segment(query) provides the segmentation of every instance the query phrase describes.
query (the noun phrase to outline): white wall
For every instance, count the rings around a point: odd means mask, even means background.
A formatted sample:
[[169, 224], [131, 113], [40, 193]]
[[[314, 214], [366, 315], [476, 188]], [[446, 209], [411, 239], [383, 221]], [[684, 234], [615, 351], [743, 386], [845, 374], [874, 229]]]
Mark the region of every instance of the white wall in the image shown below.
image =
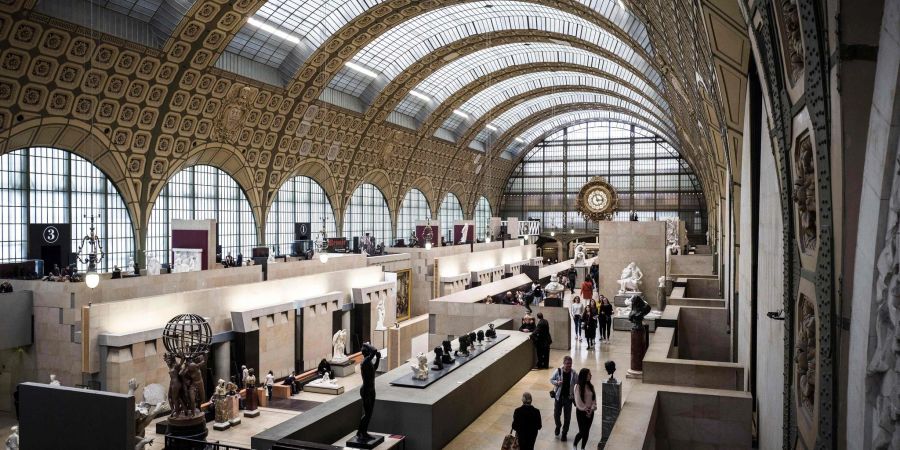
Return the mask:
[[[737, 284], [740, 295], [738, 309], [738, 323], [736, 324], [738, 340], [737, 357], [737, 362], [749, 370], [750, 366], [751, 332], [751, 303], [755, 289], [752, 283], [752, 267], [756, 262], [751, 259], [753, 250], [752, 241], [752, 218], [760, 213], [752, 208], [752, 194], [755, 184], [751, 177], [751, 161], [750, 138], [751, 134], [749, 101], [745, 101], [743, 148], [741, 166], [741, 182], [742, 186], [740, 200], [742, 213], [740, 219], [740, 246], [741, 250], [738, 261], [739, 267]], [[749, 389], [749, 375], [745, 380], [745, 389]]]
[[[767, 125], [764, 123], [761, 144], [760, 172], [759, 245], [758, 283], [757, 287], [758, 309], [757, 347], [758, 351], [756, 380], [759, 418], [759, 449], [782, 449], [782, 425], [783, 421], [782, 400], [784, 373], [783, 369], [784, 349], [784, 322], [766, 318], [766, 312], [783, 309], [783, 277], [784, 257], [782, 249], [783, 243], [779, 183]], [[764, 111], [762, 115], [764, 121], [768, 114]]]

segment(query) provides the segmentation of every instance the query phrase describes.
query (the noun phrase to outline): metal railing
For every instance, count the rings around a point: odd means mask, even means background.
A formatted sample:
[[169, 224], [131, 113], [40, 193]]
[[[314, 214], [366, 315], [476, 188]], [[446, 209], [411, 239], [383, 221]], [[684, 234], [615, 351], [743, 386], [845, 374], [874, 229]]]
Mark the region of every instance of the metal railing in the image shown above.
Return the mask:
[[218, 443], [219, 442], [209, 442], [181, 437], [171, 436], [165, 436], [165, 450], [180, 450], [184, 449], [199, 450], [253, 450], [248, 448]]

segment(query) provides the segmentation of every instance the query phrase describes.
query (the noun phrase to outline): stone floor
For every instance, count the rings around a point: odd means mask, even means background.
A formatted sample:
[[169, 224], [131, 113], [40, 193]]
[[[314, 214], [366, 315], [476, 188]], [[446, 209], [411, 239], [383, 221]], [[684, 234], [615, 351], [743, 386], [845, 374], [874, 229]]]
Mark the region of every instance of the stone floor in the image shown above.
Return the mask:
[[[551, 385], [549, 381], [556, 366], [560, 365], [563, 357], [568, 354], [574, 359], [573, 368], [577, 371], [584, 367], [590, 368], [593, 376], [592, 381], [597, 390], [598, 404], [600, 403], [600, 382], [607, 377], [603, 365], [608, 360], [615, 360], [617, 367], [615, 378], [623, 382], [623, 401], [638, 380], [626, 379], [625, 375], [630, 363], [630, 333], [622, 331], [613, 331], [611, 342], [597, 345], [594, 350], [587, 350], [585, 341], [574, 341], [570, 351], [552, 350], [550, 355], [551, 369], [532, 371], [525, 376], [450, 443], [445, 449], [454, 450], [483, 449], [493, 449], [500, 448], [504, 437], [510, 432], [514, 408], [521, 406], [521, 397], [523, 392], [531, 392], [533, 399], [533, 405], [540, 411], [543, 426], [538, 435], [535, 449], [570, 449], [578, 429], [573, 408], [567, 442], [562, 442], [554, 436], [553, 401], [548, 394]], [[599, 409], [590, 430], [590, 436], [586, 448], [595, 449], [601, 437], [601, 423]], [[570, 295], [568, 295], [564, 303], [568, 304]]]

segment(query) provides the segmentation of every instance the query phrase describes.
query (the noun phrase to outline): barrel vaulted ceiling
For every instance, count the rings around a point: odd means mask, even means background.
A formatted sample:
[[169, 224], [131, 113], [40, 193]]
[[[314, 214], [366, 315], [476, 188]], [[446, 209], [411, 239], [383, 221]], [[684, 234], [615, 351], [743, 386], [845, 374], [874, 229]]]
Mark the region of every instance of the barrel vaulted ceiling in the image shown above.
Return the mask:
[[479, 195], [486, 195], [497, 214], [502, 191], [518, 160], [545, 135], [570, 124], [600, 119], [630, 122], [668, 140], [690, 162], [704, 189], [711, 213], [738, 173], [749, 50], [741, 12], [734, 0], [606, 0], [456, 1], [366, 0], [11, 0], [0, 4], [0, 146], [0, 153], [29, 145], [52, 145], [71, 150], [95, 162], [119, 186], [143, 239], [151, 208], [167, 177], [192, 164], [212, 164], [231, 174], [246, 191], [258, 223], [262, 223], [277, 190], [291, 175], [308, 175], [320, 182], [341, 218], [348, 197], [361, 182], [373, 183], [383, 190], [394, 211], [408, 188], [420, 188], [433, 206], [448, 192], [455, 192], [469, 216]]

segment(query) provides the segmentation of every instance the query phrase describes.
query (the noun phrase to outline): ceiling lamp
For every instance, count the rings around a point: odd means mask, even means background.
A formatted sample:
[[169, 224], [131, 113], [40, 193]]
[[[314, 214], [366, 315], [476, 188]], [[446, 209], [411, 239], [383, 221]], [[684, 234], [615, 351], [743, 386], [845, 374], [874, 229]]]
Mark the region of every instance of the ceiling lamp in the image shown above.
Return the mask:
[[252, 17], [248, 19], [247, 23], [252, 26], [269, 33], [294, 44], [300, 44], [300, 38], [284, 32], [270, 25], [269, 25]]

